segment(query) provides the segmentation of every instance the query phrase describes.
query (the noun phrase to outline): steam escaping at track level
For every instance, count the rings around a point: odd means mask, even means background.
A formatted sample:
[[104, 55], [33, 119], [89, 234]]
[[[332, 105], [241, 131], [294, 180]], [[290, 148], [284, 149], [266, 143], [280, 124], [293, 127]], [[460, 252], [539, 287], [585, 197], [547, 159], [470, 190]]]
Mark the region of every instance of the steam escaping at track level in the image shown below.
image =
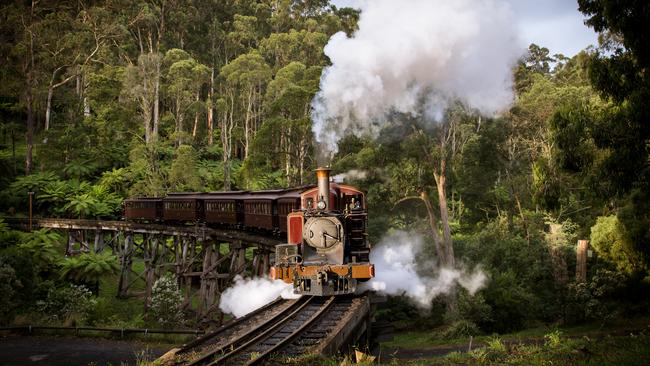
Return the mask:
[[266, 278], [244, 278], [240, 276], [236, 276], [234, 280], [234, 284], [229, 288], [225, 290], [221, 297], [219, 307], [223, 312], [231, 314], [238, 318], [247, 314], [271, 302], [279, 297], [286, 299], [294, 299], [300, 297], [300, 295], [294, 295], [292, 285], [280, 280], [273, 280]]
[[524, 50], [518, 39], [513, 13], [507, 3], [497, 0], [414, 0], [410, 1], [374, 0], [362, 3], [358, 30], [350, 39], [342, 31], [332, 36], [324, 50], [332, 63], [321, 75], [320, 90], [312, 103], [313, 131], [319, 143], [320, 163], [324, 163], [337, 149], [337, 142], [343, 134], [349, 133], [374, 135], [388, 123], [386, 116], [391, 111], [411, 114], [432, 121], [441, 120], [448, 103], [453, 100], [459, 100], [484, 114], [494, 114], [506, 107], [513, 100], [512, 81], [512, 67]]
[[471, 271], [460, 269], [438, 268], [432, 263], [418, 263], [416, 258], [420, 257], [423, 250], [423, 237], [418, 234], [409, 233], [402, 231], [397, 231], [385, 236], [374, 249], [371, 255], [371, 260], [376, 268], [376, 277], [370, 280], [365, 287], [389, 295], [405, 295], [416, 305], [426, 310], [431, 306], [431, 302], [436, 296], [449, 292], [458, 284], [464, 288], [472, 295], [484, 286], [487, 280], [486, 274], [478, 267]]

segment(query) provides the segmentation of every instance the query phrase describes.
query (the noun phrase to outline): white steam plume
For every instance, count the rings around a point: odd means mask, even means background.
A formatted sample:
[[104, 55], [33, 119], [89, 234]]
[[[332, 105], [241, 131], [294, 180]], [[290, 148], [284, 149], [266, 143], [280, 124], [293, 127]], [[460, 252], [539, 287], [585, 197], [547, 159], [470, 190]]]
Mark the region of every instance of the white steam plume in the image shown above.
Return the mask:
[[429, 308], [433, 299], [438, 295], [449, 292], [457, 284], [461, 285], [472, 295], [486, 284], [487, 278], [486, 274], [478, 267], [471, 272], [464, 269], [442, 268], [437, 269], [429, 263], [417, 263], [416, 258], [422, 253], [423, 239], [421, 235], [400, 231], [396, 231], [383, 238], [373, 250], [370, 259], [375, 266], [376, 277], [370, 280], [365, 287], [389, 295], [405, 295], [420, 307], [425, 309]]
[[365, 179], [367, 176], [368, 172], [364, 170], [363, 170], [352, 169], [344, 173], [338, 174], [334, 176], [332, 178], [334, 182], [341, 183], [348, 180], [354, 179], [358, 180]]
[[231, 314], [237, 317], [243, 316], [267, 304], [280, 297], [287, 299], [294, 299], [301, 296], [293, 294], [293, 290], [292, 285], [280, 280], [273, 280], [266, 278], [244, 278], [238, 275], [234, 279], [234, 285], [226, 290], [221, 297], [219, 307], [223, 312]]
[[358, 30], [349, 39], [343, 31], [333, 35], [324, 50], [333, 64], [324, 70], [320, 83], [320, 90], [312, 103], [315, 135], [326, 155], [336, 151], [336, 143], [343, 134], [350, 133], [375, 135], [386, 123], [386, 112], [395, 111], [424, 117], [428, 120], [440, 120], [449, 101], [459, 100], [485, 114], [493, 114], [505, 108], [513, 100], [512, 81], [512, 69], [520, 55], [525, 51], [517, 35], [513, 13], [507, 2], [496, 0], [373, 0], [362, 3]]

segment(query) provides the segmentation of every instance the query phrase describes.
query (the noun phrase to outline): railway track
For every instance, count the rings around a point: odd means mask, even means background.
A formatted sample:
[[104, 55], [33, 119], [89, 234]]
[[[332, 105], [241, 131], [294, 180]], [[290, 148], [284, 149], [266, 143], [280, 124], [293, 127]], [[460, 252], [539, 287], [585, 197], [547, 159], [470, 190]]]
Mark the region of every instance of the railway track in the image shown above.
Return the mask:
[[326, 344], [331, 346], [343, 335], [341, 331], [365, 303], [362, 299], [349, 296], [343, 297], [303, 297], [297, 300], [276, 301], [244, 317], [225, 325], [214, 332], [184, 346], [176, 352], [173, 364], [178, 365], [204, 366], [227, 365], [255, 365], [267, 363], [277, 364], [287, 360], [294, 359], [310, 352], [322, 353]]

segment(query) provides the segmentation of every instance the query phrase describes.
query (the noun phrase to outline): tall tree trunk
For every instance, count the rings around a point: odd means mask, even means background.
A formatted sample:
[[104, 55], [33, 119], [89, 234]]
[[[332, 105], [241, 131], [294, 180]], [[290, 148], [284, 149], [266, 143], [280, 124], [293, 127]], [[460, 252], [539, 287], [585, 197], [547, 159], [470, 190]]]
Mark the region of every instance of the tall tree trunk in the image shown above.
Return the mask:
[[427, 211], [431, 233], [434, 243], [436, 249], [436, 253], [438, 260], [438, 265], [443, 266], [444, 264], [445, 250], [439, 233], [436, 215], [428, 193], [424, 189], [420, 193], [419, 197], [425, 205]]
[[25, 159], [25, 174], [28, 175], [32, 173], [33, 167], [33, 147], [34, 123], [33, 98], [32, 91], [32, 80], [31, 69], [28, 73], [27, 81], [27, 85], [25, 93], [26, 106], [27, 110], [27, 115], [26, 126], [27, 124], [26, 141], [27, 147]]
[[[195, 113], [194, 119], [194, 123], [192, 131], [192, 135], [195, 140], [196, 137], [199, 119], [199, 113], [197, 110]], [[198, 104], [200, 97], [200, 90], [198, 90], [196, 95], [195, 102]]]
[[223, 150], [223, 158], [224, 180], [224, 190], [228, 191], [231, 189], [230, 166], [230, 159], [232, 150], [231, 145], [231, 134], [234, 123], [233, 117], [234, 111], [234, 94], [229, 96], [231, 102], [230, 109], [223, 114], [223, 121], [221, 134], [221, 138]]
[[52, 101], [54, 89], [51, 85], [48, 89], [48, 94], [46, 104], [45, 120], [44, 129], [46, 131], [48, 131], [50, 126], [51, 113]]
[[160, 103], [160, 69], [161, 65], [160, 61], [158, 57], [156, 57], [156, 71], [154, 77], [154, 91], [153, 114], [152, 126], [151, 139], [153, 141], [157, 141], [159, 126], [159, 119], [160, 109], [159, 111]]
[[283, 132], [282, 139], [282, 144], [284, 145], [285, 157], [285, 178], [288, 184], [292, 185], [290, 173], [291, 169], [291, 161], [290, 157], [291, 157], [290, 151], [291, 147], [289, 142], [291, 134], [291, 127], [290, 125], [285, 135]]
[[176, 108], [176, 132], [177, 138], [176, 145], [179, 146], [183, 144], [183, 136], [182, 138], [183, 130], [183, 120], [184, 118], [182, 110], [181, 112], [181, 107], [180, 98], [177, 98], [176, 103], [175, 110]]
[[[455, 264], [453, 245], [451, 234], [446, 194], [446, 159], [442, 156], [439, 166], [439, 172], [434, 172], [434, 176], [436, 183], [439, 201], [439, 207], [443, 236], [444, 264], [447, 268], [454, 268]], [[452, 285], [447, 296], [447, 309], [448, 313], [454, 316], [458, 313], [457, 294], [456, 287]]]
[[214, 118], [213, 114], [214, 112], [213, 100], [214, 92], [214, 66], [211, 70], [209, 94], [207, 101], [208, 105], [207, 112], [207, 123], [208, 145], [212, 147], [213, 141], [213, 136], [214, 132], [213, 128]]
[[454, 253], [449, 220], [449, 216], [446, 195], [446, 159], [442, 158], [440, 162], [440, 171], [434, 173], [438, 195], [440, 218], [442, 227], [443, 235], [444, 260], [444, 264], [452, 268], [455, 264]]
[[249, 147], [251, 131], [252, 126], [251, 125], [252, 100], [253, 90], [252, 86], [249, 90], [246, 106], [245, 120], [244, 153], [244, 160], [247, 159], [249, 152]]
[[31, 29], [33, 20], [34, 9], [38, 1], [32, 0], [31, 5], [29, 21], [29, 25], [26, 25], [25, 31], [30, 35], [29, 47], [29, 51], [23, 67], [26, 77], [25, 97], [27, 118], [26, 123], [27, 130], [26, 135], [26, 144], [27, 146], [25, 158], [25, 174], [27, 175], [31, 174], [33, 167], [33, 138], [35, 125], [33, 105], [34, 71], [35, 66], [34, 57], [34, 36]]

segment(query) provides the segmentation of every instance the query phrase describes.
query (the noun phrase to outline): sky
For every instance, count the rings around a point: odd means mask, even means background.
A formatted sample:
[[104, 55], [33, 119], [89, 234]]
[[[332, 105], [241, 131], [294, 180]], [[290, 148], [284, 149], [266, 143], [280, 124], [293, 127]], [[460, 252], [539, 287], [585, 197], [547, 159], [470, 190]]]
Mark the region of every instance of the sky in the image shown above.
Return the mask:
[[[585, 16], [577, 10], [578, 6], [576, 0], [503, 0], [510, 4], [518, 19], [521, 37], [526, 46], [532, 42], [549, 49], [551, 54], [560, 53], [570, 57], [590, 45], [597, 45], [597, 34], [590, 28], [584, 25]], [[338, 8], [347, 6], [356, 7], [362, 0], [331, 0]]]

